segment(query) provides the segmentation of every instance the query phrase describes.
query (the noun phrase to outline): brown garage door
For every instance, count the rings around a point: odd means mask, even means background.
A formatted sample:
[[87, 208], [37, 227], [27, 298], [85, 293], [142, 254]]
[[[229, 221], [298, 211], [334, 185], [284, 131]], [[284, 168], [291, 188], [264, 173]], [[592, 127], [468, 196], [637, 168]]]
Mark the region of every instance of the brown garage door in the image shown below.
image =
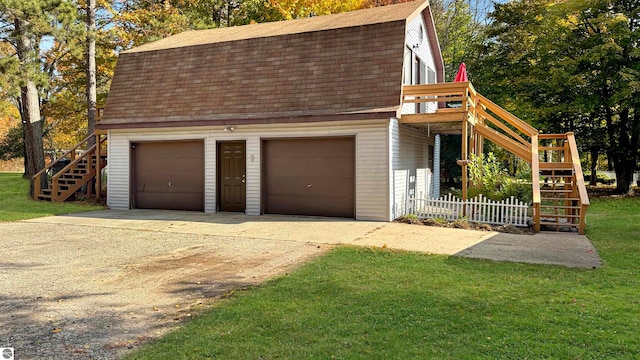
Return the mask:
[[355, 138], [314, 138], [312, 139], [289, 139], [267, 140], [263, 141], [265, 212], [273, 214], [310, 215], [354, 218], [355, 158]]
[[133, 203], [131, 207], [145, 209], [160, 209], [204, 211], [204, 141], [180, 141], [178, 142], [144, 142], [132, 144], [133, 192], [132, 197]]

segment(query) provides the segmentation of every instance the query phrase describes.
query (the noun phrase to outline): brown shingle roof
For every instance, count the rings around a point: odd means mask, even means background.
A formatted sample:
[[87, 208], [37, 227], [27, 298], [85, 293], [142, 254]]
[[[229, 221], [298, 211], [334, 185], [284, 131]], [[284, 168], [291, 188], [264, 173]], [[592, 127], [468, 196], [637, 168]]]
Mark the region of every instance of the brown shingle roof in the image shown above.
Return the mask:
[[400, 105], [406, 21], [425, 9], [427, 2], [417, 1], [383, 7], [289, 21], [183, 33], [124, 52], [120, 56], [100, 127], [105, 128], [124, 126], [180, 126], [188, 124], [204, 124], [273, 121], [291, 121], [299, 117], [327, 119], [334, 115], [355, 114], [356, 118], [378, 113], [382, 116], [392, 116]]

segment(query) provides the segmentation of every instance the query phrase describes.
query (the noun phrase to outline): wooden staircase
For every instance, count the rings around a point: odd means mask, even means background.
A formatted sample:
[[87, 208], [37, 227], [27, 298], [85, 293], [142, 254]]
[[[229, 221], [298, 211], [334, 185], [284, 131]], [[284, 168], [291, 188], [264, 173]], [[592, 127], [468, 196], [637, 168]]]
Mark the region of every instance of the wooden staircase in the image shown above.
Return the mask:
[[577, 147], [573, 133], [557, 135], [539, 135], [541, 141], [546, 142], [545, 146], [539, 146], [540, 172], [540, 192], [541, 196], [537, 215], [539, 230], [574, 231], [583, 235], [586, 223], [585, 217], [589, 201], [577, 152]]
[[[36, 174], [33, 178], [34, 182], [34, 191], [33, 198], [39, 200], [46, 200], [54, 202], [63, 202], [73, 197], [75, 193], [81, 189], [86, 185], [87, 193], [88, 198], [94, 196], [94, 178], [95, 180], [95, 196], [98, 200], [101, 196], [101, 171], [106, 165], [106, 151], [102, 149], [107, 138], [105, 134], [97, 133], [91, 135]], [[72, 161], [54, 174], [52, 172], [56, 164], [60, 163], [64, 159], [69, 159]], [[89, 146], [90, 139], [95, 139], [94, 145]], [[76, 154], [81, 151], [79, 155]]]
[[[467, 199], [469, 154], [482, 154], [485, 140], [491, 141], [506, 150], [531, 164], [532, 202], [534, 230], [576, 231], [580, 234], [584, 234], [586, 222], [585, 217], [589, 201], [580, 163], [575, 137], [572, 132], [564, 134], [540, 134], [538, 130], [477, 92], [470, 82], [409, 85], [403, 86], [403, 103], [436, 103], [436, 111], [412, 114], [402, 114], [398, 122], [437, 133], [462, 134], [462, 155], [458, 163], [462, 168], [462, 198]], [[451, 101], [458, 101], [462, 104], [454, 109], [442, 106]]]
[[574, 231], [580, 234], [584, 234], [586, 222], [585, 216], [589, 201], [580, 162], [574, 133], [558, 134], [541, 134], [531, 126], [481, 95], [477, 93], [477, 103], [472, 124], [471, 136], [478, 136], [491, 141], [531, 164], [532, 172], [533, 210], [534, 229], [537, 233], [542, 230], [553, 231]]

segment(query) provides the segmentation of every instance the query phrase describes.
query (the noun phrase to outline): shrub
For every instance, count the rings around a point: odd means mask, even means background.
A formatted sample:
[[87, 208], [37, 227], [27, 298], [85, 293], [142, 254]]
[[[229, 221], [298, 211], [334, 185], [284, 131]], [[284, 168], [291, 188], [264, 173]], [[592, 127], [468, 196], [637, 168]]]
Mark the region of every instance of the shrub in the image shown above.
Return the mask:
[[[525, 203], [532, 202], [532, 191], [530, 183], [521, 179], [530, 179], [530, 168], [527, 167], [519, 169], [515, 177], [510, 177], [506, 171], [493, 153], [488, 153], [479, 155], [471, 154], [468, 167], [469, 179], [471, 185], [468, 192], [468, 197], [473, 198], [481, 194], [485, 197], [492, 200], [497, 201], [513, 197]], [[453, 194], [461, 198], [461, 190], [456, 190]]]

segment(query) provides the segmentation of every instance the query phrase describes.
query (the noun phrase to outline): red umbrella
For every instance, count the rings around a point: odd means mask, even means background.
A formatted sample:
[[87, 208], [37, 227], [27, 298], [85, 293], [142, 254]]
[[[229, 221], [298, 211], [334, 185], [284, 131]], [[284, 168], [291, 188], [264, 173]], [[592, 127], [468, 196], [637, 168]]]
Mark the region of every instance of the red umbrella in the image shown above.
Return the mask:
[[464, 62], [460, 64], [459, 69], [455, 77], [454, 82], [468, 82], [468, 78], [466, 69], [466, 65]]

